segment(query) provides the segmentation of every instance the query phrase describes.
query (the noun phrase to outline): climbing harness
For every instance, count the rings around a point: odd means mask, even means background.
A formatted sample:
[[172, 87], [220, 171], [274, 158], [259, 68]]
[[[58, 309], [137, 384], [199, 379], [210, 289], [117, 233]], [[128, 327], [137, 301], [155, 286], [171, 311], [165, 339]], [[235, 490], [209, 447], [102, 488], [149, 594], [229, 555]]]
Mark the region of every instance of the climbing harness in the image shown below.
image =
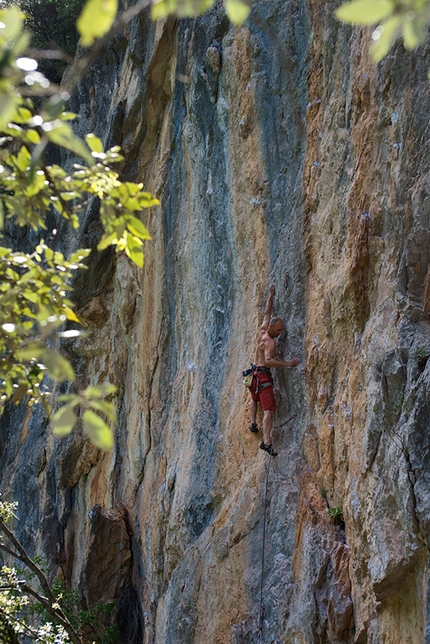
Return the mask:
[[[259, 626], [258, 630], [259, 636], [258, 643], [262, 644], [263, 640], [262, 639], [264, 615], [263, 591], [264, 585], [265, 548], [266, 534], [267, 497], [268, 491], [268, 484], [270, 469], [272, 458], [269, 458], [267, 466], [265, 489], [264, 503], [263, 526], [263, 532], [262, 555], [261, 559], [262, 563], [261, 570], [260, 596], [259, 613]], [[275, 428], [278, 429], [291, 421], [298, 416], [295, 412], [288, 420]], [[272, 448], [270, 451], [270, 456], [272, 456]]]
[[[256, 366], [254, 370], [255, 384], [255, 389], [254, 394], [258, 394], [262, 389], [273, 386], [273, 380], [270, 368], [260, 366]], [[263, 373], [270, 377], [270, 381], [267, 381], [260, 384], [259, 373]]]
[[[252, 393], [258, 394], [262, 389], [273, 386], [273, 380], [270, 369], [266, 367], [261, 366], [257, 366], [251, 363], [251, 368], [246, 370], [242, 371], [242, 378], [243, 384], [247, 387], [252, 387], [255, 379], [255, 391]], [[270, 377], [270, 381], [268, 381], [261, 383], [259, 377], [259, 373], [264, 373]]]

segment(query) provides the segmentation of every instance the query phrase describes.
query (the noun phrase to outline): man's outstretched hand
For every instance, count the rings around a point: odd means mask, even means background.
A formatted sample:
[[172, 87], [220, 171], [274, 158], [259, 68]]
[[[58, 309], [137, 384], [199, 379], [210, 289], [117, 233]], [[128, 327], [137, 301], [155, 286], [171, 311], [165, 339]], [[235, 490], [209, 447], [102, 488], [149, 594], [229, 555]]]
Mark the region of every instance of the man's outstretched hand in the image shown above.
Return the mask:
[[300, 362], [298, 358], [295, 357], [287, 361], [287, 366], [290, 367], [295, 367]]
[[275, 294], [275, 286], [272, 284], [269, 289], [270, 295], [274, 296]]

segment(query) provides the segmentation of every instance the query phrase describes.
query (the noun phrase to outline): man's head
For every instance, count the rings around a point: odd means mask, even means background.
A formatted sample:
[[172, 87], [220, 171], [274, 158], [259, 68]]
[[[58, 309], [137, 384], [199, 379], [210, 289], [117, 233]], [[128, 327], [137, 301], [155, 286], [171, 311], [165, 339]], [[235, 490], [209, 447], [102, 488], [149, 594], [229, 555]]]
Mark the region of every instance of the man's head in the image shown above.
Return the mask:
[[273, 338], [279, 337], [284, 329], [284, 323], [282, 319], [278, 317], [272, 317], [269, 324], [268, 331], [269, 335]]

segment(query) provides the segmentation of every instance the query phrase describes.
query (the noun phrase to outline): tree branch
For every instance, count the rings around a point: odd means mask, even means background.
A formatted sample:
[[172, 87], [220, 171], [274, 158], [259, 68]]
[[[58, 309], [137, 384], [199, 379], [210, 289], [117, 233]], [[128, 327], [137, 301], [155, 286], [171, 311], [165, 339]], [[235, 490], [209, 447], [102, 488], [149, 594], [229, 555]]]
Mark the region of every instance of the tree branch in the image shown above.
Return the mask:
[[7, 546], [0, 544], [0, 548], [7, 551], [20, 561], [30, 570], [35, 574], [46, 597], [45, 597], [33, 590], [30, 586], [24, 585], [21, 587], [28, 593], [35, 597], [45, 608], [50, 615], [58, 620], [67, 632], [73, 644], [82, 644], [82, 641], [67, 617], [61, 609], [54, 609], [53, 604], [59, 603], [53, 594], [48, 581], [44, 573], [32, 560], [25, 549], [4, 522], [0, 520], [0, 529], [12, 544], [16, 552], [7, 549]]

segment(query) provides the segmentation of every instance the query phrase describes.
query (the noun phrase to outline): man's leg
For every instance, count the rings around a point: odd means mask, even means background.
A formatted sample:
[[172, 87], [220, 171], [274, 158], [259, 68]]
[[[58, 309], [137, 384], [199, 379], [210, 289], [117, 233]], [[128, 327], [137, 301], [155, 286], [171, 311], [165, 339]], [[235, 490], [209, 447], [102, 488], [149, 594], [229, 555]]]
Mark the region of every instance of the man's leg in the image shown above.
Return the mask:
[[273, 422], [274, 411], [269, 410], [265, 410], [263, 414], [263, 421], [262, 425], [263, 435], [263, 440], [266, 445], [271, 444], [271, 434]]
[[256, 424], [257, 404], [257, 403], [255, 400], [251, 399], [250, 406], [250, 410], [251, 424]]
[[257, 401], [256, 401], [252, 398], [251, 397], [250, 408], [250, 413], [251, 419], [249, 427], [249, 430], [253, 433], [258, 433], [258, 428], [256, 423], [257, 405]]

